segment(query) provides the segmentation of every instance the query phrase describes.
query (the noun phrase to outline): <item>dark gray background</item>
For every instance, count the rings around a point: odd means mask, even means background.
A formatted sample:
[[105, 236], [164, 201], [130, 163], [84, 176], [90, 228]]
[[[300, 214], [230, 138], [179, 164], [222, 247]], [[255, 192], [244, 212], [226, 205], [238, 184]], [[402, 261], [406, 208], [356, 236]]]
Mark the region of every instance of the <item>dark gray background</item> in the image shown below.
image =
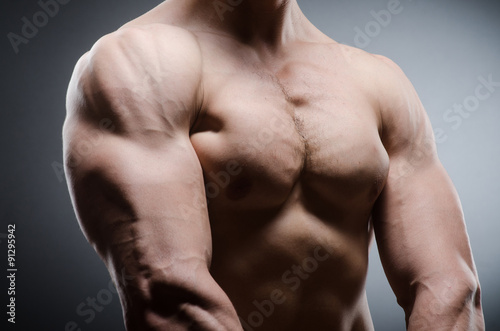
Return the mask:
[[[0, 165], [1, 186], [0, 223], [0, 270], [6, 269], [6, 232], [8, 222], [17, 224], [17, 330], [64, 330], [67, 323], [74, 320], [83, 330], [123, 330], [119, 301], [116, 293], [89, 324], [84, 321], [90, 315], [80, 316], [76, 310], [88, 298], [104, 294], [110, 280], [106, 270], [81, 233], [71, 206], [65, 181], [61, 181], [51, 165], [61, 162], [61, 128], [65, 113], [65, 90], [75, 62], [98, 38], [158, 4], [158, 0], [133, 1], [129, 0], [71, 0], [25, 45], [20, 45], [19, 54], [15, 53], [7, 37], [8, 32], [21, 33], [23, 15], [30, 19], [41, 9], [36, 1], [3, 0], [0, 6], [2, 39], [0, 51], [2, 68], [1, 90], [2, 94], [0, 142], [2, 154]], [[373, 37], [367, 51], [386, 55], [397, 62], [413, 82], [428, 112], [434, 127], [443, 130], [447, 138], [438, 144], [440, 156], [451, 176], [462, 199], [471, 241], [482, 284], [484, 309], [489, 330], [500, 330], [500, 291], [499, 240], [500, 226], [499, 158], [500, 152], [500, 87], [456, 128], [442, 117], [445, 111], [474, 93], [480, 76], [491, 76], [500, 83], [500, 1], [435, 0], [431, 1], [401, 0], [402, 12], [393, 16], [391, 22]], [[328, 35], [340, 42], [355, 45], [356, 26], [363, 29], [374, 19], [369, 11], [387, 9], [388, 0], [353, 1], [303, 0], [299, 2], [309, 19]], [[368, 295], [376, 330], [404, 330], [403, 312], [397, 305], [379, 263], [376, 249], [372, 249], [368, 285]], [[4, 271], [1, 271], [0, 307], [5, 307], [7, 301]], [[2, 308], [0, 327], [7, 318]]]

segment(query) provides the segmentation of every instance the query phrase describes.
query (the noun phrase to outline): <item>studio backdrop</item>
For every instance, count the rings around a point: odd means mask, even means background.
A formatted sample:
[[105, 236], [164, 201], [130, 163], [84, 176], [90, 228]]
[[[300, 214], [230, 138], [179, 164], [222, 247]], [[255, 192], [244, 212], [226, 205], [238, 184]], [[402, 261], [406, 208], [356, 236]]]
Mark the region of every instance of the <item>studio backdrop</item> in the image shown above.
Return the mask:
[[[65, 92], [76, 60], [99, 38], [159, 4], [160, 0], [30, 0], [5, 0], [0, 4], [1, 26], [1, 89], [2, 95], [0, 129], [1, 158], [0, 167], [0, 272], [2, 281], [0, 285], [0, 330], [70, 330], [115, 331], [124, 330], [119, 299], [106, 269], [80, 231], [70, 200], [62, 167], [62, 145], [61, 130], [65, 115]], [[317, 27], [336, 41], [389, 57], [401, 66], [416, 88], [427, 110], [435, 132], [440, 157], [460, 194], [482, 289], [487, 330], [500, 330], [500, 144], [500, 2], [496, 0], [298, 0], [302, 10]], [[404, 316], [385, 278], [374, 244], [371, 250], [367, 293], [376, 330], [387, 331], [405, 330]], [[8, 322], [9, 302], [15, 296], [15, 325]], [[8, 257], [9, 234], [16, 239], [15, 256]], [[10, 289], [13, 283], [15, 295]]]

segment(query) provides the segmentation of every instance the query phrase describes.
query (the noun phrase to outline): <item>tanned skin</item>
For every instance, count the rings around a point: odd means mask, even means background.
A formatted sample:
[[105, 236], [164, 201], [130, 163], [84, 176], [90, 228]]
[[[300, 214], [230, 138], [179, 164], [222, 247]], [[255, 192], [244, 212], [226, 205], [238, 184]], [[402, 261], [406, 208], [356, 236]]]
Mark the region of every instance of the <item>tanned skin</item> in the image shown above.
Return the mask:
[[[81, 228], [105, 263], [119, 289], [127, 330], [277, 331], [313, 330], [362, 331], [374, 330], [365, 293], [369, 246], [375, 232], [379, 252], [389, 281], [405, 314], [409, 331], [484, 330], [480, 291], [459, 199], [437, 156], [431, 125], [416, 92], [401, 70], [389, 59], [337, 43], [318, 31], [304, 16], [295, 0], [244, 0], [231, 10], [217, 11], [212, 0], [170, 0], [98, 41], [78, 62], [69, 87], [64, 135], [64, 150], [70, 191]], [[125, 273], [127, 282], [119, 281]]]

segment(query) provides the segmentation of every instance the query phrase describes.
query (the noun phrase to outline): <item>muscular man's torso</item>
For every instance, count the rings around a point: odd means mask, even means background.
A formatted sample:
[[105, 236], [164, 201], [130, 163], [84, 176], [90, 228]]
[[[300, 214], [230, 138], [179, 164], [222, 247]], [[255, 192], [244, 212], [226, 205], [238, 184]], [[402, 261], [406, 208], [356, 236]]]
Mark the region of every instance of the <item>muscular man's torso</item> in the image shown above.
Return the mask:
[[[198, 41], [203, 60], [202, 106], [191, 131], [191, 140], [204, 172], [206, 197], [193, 196], [192, 205], [208, 204], [213, 243], [211, 274], [232, 301], [246, 330], [372, 330], [372, 326], [364, 290], [371, 236], [370, 216], [375, 202], [383, 188], [389, 169], [389, 159], [380, 137], [381, 124], [376, 97], [358, 59], [368, 55], [331, 41], [296, 43], [274, 55], [264, 56], [251, 47], [224, 35], [191, 30]], [[145, 15], [137, 25], [144, 25], [148, 19]]]

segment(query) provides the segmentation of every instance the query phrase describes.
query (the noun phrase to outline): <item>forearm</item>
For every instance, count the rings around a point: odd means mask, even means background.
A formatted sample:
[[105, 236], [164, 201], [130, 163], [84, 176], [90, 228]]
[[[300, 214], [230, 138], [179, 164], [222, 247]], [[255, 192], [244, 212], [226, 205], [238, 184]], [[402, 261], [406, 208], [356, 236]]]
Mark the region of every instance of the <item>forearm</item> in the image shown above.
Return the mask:
[[147, 308], [140, 311], [129, 312], [129, 317], [125, 320], [127, 331], [142, 331], [146, 330], [163, 331], [177, 330], [180, 331], [194, 330], [205, 331], [226, 331], [241, 330], [241, 325], [230, 307], [222, 308], [223, 307], [208, 309], [188, 303], [177, 304], [173, 304], [169, 309], [175, 307], [175, 313], [169, 314], [164, 313], [161, 307], [152, 308]]
[[482, 312], [479, 287], [474, 283], [465, 284], [462, 280], [455, 278], [454, 280], [445, 284], [436, 287], [424, 286], [418, 290], [414, 301], [411, 306], [405, 309], [407, 316], [407, 326], [409, 331], [480, 331], [484, 330], [484, 321]]
[[160, 281], [147, 282], [146, 290], [136, 290], [134, 295], [130, 290], [124, 296], [125, 323], [128, 331], [141, 331], [145, 330], [164, 331], [177, 330], [182, 331], [186, 330], [213, 331], [233, 331], [242, 330], [237, 314], [229, 299], [213, 279], [207, 279], [196, 284]]

